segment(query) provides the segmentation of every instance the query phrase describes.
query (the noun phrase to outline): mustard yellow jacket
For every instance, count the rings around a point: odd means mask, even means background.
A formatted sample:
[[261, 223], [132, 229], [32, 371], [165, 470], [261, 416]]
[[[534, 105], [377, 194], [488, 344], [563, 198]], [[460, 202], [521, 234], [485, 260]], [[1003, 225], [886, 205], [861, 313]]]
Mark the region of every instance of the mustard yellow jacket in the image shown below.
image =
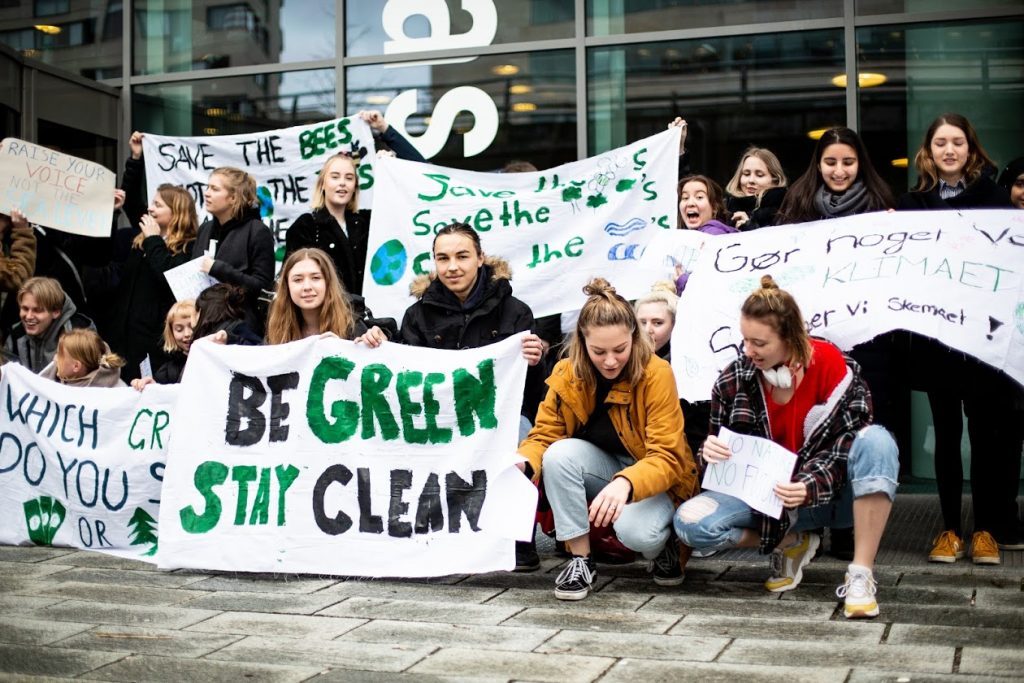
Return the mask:
[[[697, 469], [684, 435], [684, 421], [670, 364], [653, 354], [640, 382], [633, 388], [625, 380], [615, 383], [605, 401], [610, 404], [609, 415], [622, 443], [637, 462], [617, 473], [632, 484], [632, 501], [638, 501], [667, 491], [677, 502], [688, 499], [700, 490]], [[574, 374], [570, 360], [562, 360], [555, 367], [547, 382], [549, 390], [538, 412], [535, 425], [517, 451], [530, 461], [536, 480], [541, 471], [543, 455], [553, 442], [572, 437], [588, 420], [595, 407], [595, 391], [584, 387], [582, 380]]]

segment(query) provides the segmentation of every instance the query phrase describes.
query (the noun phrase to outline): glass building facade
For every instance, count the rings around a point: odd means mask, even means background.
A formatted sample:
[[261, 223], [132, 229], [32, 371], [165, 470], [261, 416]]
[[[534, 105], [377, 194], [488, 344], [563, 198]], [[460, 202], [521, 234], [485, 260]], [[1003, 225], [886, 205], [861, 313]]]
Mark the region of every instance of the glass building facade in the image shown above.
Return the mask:
[[317, 121], [377, 108], [434, 163], [480, 170], [498, 169], [509, 159], [523, 159], [543, 168], [596, 154], [659, 131], [677, 114], [688, 120], [692, 166], [723, 182], [730, 177], [743, 149], [753, 143], [776, 151], [791, 178], [806, 169], [817, 130], [844, 124], [860, 131], [875, 164], [898, 195], [914, 182], [911, 159], [929, 122], [942, 111], [958, 111], [973, 121], [988, 152], [1001, 164], [1024, 153], [1024, 0], [565, 0], [0, 0], [0, 125], [3, 134], [29, 138], [117, 168], [132, 129], [171, 135], [209, 135], [251, 132]]

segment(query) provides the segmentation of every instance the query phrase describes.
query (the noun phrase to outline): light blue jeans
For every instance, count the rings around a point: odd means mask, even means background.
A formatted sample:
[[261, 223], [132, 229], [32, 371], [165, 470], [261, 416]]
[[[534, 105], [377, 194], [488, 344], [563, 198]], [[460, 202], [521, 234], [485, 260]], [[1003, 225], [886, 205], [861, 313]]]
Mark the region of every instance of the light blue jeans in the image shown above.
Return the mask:
[[[847, 460], [848, 476], [846, 485], [830, 504], [798, 508], [796, 521], [789, 527], [792, 532], [820, 527], [848, 528], [853, 526], [853, 499], [876, 493], [885, 493], [891, 501], [895, 497], [899, 467], [897, 445], [888, 431], [881, 426], [871, 425], [861, 430], [855, 438]], [[683, 503], [676, 512], [673, 520], [675, 532], [684, 544], [700, 550], [723, 550], [738, 546], [744, 529], [760, 530], [760, 518], [746, 503], [732, 496], [712, 491], [706, 491]]]
[[[542, 464], [542, 479], [546, 497], [552, 509], [555, 523], [556, 538], [562, 541], [574, 539], [589, 533], [588, 503], [624, 468], [636, 462], [630, 454], [610, 454], [588, 442], [580, 439], [566, 438], [551, 444], [544, 454]], [[664, 493], [625, 505], [613, 527], [617, 538], [624, 546], [651, 559], [658, 555], [670, 537], [674, 505], [668, 494]]]

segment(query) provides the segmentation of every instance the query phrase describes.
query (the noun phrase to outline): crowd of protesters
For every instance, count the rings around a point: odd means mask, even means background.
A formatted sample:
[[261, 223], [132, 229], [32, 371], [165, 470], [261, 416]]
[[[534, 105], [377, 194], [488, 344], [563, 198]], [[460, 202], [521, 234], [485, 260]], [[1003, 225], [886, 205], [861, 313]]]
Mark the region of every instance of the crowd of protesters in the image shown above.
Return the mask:
[[[316, 179], [310, 210], [290, 224], [278, 274], [273, 234], [261, 220], [254, 179], [244, 168], [220, 167], [211, 172], [203, 197], [207, 219], [200, 225], [191, 193], [145, 174], [141, 133], [134, 133], [114, 208], [127, 218], [128, 228], [113, 227], [109, 239], [82, 238], [29, 223], [19, 211], [0, 216], [0, 291], [4, 297], [0, 322], [5, 359], [66, 385], [100, 387], [180, 382], [194, 341], [263, 346], [328, 335], [376, 348], [386, 341], [442, 349], [477, 348], [523, 332], [522, 354], [530, 366], [520, 425], [521, 470], [541, 488], [541, 501], [568, 562], [556, 580], [556, 598], [582, 600], [593, 588], [600, 558], [644, 556], [658, 585], [680, 585], [690, 558], [736, 547], [755, 547], [771, 557], [768, 591], [792, 591], [828, 536], [832, 552], [851, 561], [838, 593], [848, 618], [878, 615], [873, 565], [897, 489], [900, 455], [888, 421], [912, 388], [927, 392], [935, 428], [935, 472], [944, 529], [928, 546], [929, 561], [952, 563], [969, 553], [975, 564], [999, 564], [1001, 550], [1023, 550], [1016, 500], [1024, 438], [1024, 394], [1017, 382], [985, 363], [922, 336], [891, 332], [845, 353], [828, 341], [809, 336], [798, 302], [768, 274], [737, 311], [744, 352], [723, 370], [707, 401], [680, 401], [671, 366], [671, 336], [688, 275], [657, 283], [635, 302], [626, 301], [605, 277], [586, 284], [587, 301], [564, 339], [513, 295], [512, 274], [502, 255], [488, 253], [473, 227], [457, 222], [437, 230], [431, 247], [435, 270], [412, 283], [415, 302], [400, 321], [374, 318], [362, 296], [371, 213], [359, 203], [358, 159], [341, 153], [327, 158]], [[824, 131], [802, 173], [791, 182], [773, 151], [749, 147], [725, 185], [690, 169], [684, 119], [668, 124], [681, 130], [677, 226], [715, 236], [878, 211], [1024, 208], [1024, 157], [998, 169], [966, 117], [944, 113], [930, 125], [912, 162], [918, 179], [912, 190], [896, 198], [873, 166], [860, 135], [845, 126]], [[779, 520], [762, 514], [736, 498], [700, 488], [701, 471], [732, 456], [721, 428], [771, 440], [797, 455], [793, 479], [773, 487], [785, 510]], [[176, 301], [164, 273], [194, 259], [217, 282], [193, 300]], [[961, 410], [967, 417], [974, 516], [969, 543], [962, 519]], [[378, 137], [401, 158], [425, 161], [377, 112], [359, 113]], [[517, 572], [541, 566], [533, 542], [516, 547]], [[519, 161], [503, 172], [536, 170]], [[909, 349], [916, 361], [903, 368]]]

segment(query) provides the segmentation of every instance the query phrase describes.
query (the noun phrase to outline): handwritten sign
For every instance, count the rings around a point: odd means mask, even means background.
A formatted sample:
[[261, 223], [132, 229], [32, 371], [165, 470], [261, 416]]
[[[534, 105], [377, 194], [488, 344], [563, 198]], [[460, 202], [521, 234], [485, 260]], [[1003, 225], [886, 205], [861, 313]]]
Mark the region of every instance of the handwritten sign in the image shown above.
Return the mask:
[[306, 572], [368, 576], [429, 576], [514, 568], [514, 540], [531, 538], [537, 496], [535, 487], [515, 468], [520, 406], [526, 371], [519, 336], [479, 349], [453, 352], [389, 344], [373, 350], [344, 340], [315, 338], [273, 347], [225, 347], [202, 341], [192, 345], [176, 418], [185, 426], [172, 439], [162, 497], [159, 566], [252, 571]]
[[101, 165], [15, 138], [5, 138], [0, 149], [0, 212], [10, 214], [13, 209], [19, 210], [33, 223], [75, 234], [99, 237], [109, 237], [113, 218], [115, 174]]
[[729, 445], [732, 455], [724, 462], [709, 464], [702, 483], [704, 489], [727, 494], [738, 498], [756, 510], [777, 519], [782, 515], [782, 503], [774, 491], [774, 484], [790, 482], [797, 459], [796, 455], [771, 440], [754, 436], [737, 434], [725, 428], [721, 428], [718, 437]]
[[202, 291], [219, 282], [214, 278], [200, 269], [202, 257], [190, 260], [190, 261], [164, 272], [164, 275], [177, 301], [196, 298]]
[[183, 186], [193, 194], [200, 217], [204, 215], [203, 194], [211, 172], [219, 166], [233, 166], [247, 171], [256, 179], [261, 218], [273, 231], [277, 241], [283, 243], [287, 229], [296, 217], [311, 210], [310, 203], [317, 176], [325, 160], [334, 153], [345, 152], [358, 157], [359, 208], [371, 208], [373, 203], [375, 151], [371, 128], [359, 117], [346, 117], [330, 121], [248, 134], [199, 137], [173, 137], [146, 133], [143, 139], [146, 174], [151, 192], [158, 183], [165, 182]]
[[15, 364], [7, 364], [0, 380], [0, 544], [68, 546], [150, 561], [158, 548], [158, 521], [162, 478], [178, 387], [153, 385], [141, 393], [129, 388], [75, 388], [44, 379]]
[[535, 173], [500, 174], [472, 172], [394, 159], [381, 159], [377, 165], [378, 191], [389, 200], [376, 207], [372, 215], [364, 294], [376, 312], [399, 319], [410, 304], [409, 284], [416, 276], [433, 270], [431, 247], [436, 230], [454, 221], [466, 222], [480, 233], [485, 251], [510, 261], [515, 295], [531, 306], [535, 317], [581, 308], [584, 298], [580, 288], [595, 275], [608, 279], [624, 297], [633, 298], [650, 288], [650, 278], [640, 265], [645, 249], [657, 233], [675, 226], [679, 129], [674, 129], [595, 157]]
[[796, 298], [811, 334], [826, 338], [845, 351], [888, 331], [902, 329], [920, 333], [973, 356], [1024, 384], [1024, 212], [1015, 210], [974, 210], [878, 213], [790, 226], [779, 226], [705, 240], [679, 304], [672, 340], [673, 365], [681, 397], [691, 400], [707, 400], [720, 371], [742, 352], [742, 339], [738, 327], [740, 306], [767, 273]]

